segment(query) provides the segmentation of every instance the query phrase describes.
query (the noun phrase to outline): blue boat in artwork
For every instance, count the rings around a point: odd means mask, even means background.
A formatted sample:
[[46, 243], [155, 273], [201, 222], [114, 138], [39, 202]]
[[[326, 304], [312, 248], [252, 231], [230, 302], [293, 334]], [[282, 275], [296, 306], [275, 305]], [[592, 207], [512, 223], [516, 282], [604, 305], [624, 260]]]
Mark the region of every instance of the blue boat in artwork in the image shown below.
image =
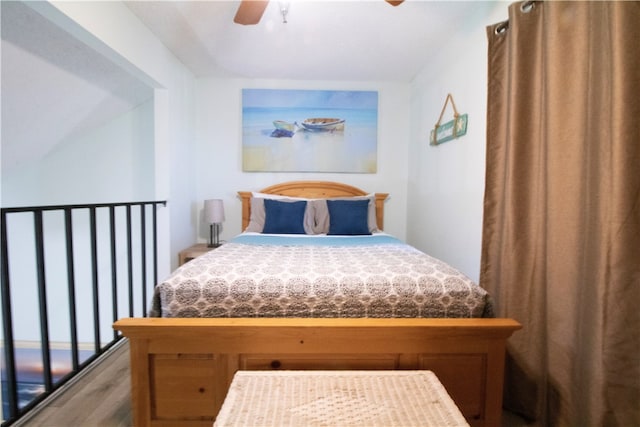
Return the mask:
[[270, 136], [279, 138], [282, 137], [292, 137], [298, 127], [297, 121], [292, 123], [281, 120], [276, 120], [272, 122], [276, 129], [272, 132]]
[[274, 127], [279, 130], [294, 131], [298, 126], [297, 122], [292, 123], [281, 120], [274, 120], [273, 123]]

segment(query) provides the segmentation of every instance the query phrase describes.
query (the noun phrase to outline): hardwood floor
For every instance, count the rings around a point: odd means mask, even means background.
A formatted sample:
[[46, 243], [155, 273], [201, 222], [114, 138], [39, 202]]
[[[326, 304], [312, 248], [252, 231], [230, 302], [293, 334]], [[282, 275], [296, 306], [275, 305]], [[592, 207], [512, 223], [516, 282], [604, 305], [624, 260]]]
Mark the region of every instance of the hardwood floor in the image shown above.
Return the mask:
[[82, 427], [86, 426], [105, 427], [132, 427], [129, 357], [129, 346], [125, 339], [122, 343], [110, 351], [103, 360], [77, 380], [65, 387], [46, 401], [31, 415], [26, 416], [14, 425], [19, 426], [40, 427]]

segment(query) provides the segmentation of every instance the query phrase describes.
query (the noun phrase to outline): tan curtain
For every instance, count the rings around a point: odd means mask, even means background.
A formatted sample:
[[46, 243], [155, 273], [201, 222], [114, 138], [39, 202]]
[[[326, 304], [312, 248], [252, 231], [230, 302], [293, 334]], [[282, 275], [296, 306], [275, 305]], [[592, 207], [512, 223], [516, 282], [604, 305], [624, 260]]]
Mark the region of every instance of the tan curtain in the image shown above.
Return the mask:
[[510, 339], [505, 384], [505, 406], [545, 426], [640, 426], [640, 2], [551, 2], [517, 3], [510, 5], [508, 22], [487, 28], [489, 44], [488, 71], [487, 155], [482, 257], [480, 284], [494, 295], [498, 316], [516, 318], [524, 327]]

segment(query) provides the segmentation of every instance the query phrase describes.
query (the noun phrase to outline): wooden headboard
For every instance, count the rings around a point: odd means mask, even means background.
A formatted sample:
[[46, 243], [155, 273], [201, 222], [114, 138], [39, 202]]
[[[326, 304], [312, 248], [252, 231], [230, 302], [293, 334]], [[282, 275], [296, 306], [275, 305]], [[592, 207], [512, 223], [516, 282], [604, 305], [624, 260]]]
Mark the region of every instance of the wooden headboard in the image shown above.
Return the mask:
[[[261, 193], [288, 196], [292, 197], [315, 198], [326, 198], [341, 197], [362, 196], [371, 194], [358, 188], [348, 185], [340, 183], [327, 181], [292, 181], [270, 186], [259, 191]], [[239, 191], [238, 193], [242, 201], [242, 230], [246, 229], [250, 220], [252, 191]], [[389, 193], [375, 193], [375, 198], [377, 225], [379, 230], [383, 230], [384, 220], [384, 203]]]

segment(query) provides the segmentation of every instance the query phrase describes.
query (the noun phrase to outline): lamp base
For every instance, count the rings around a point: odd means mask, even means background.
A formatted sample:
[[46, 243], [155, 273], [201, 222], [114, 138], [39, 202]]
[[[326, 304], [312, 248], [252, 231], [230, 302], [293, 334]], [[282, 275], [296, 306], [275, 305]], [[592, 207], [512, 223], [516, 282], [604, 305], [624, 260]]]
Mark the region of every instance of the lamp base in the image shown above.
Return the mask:
[[217, 224], [210, 224], [210, 239], [208, 244], [207, 247], [212, 248], [216, 248], [222, 245], [219, 241], [219, 224], [215, 223]]

